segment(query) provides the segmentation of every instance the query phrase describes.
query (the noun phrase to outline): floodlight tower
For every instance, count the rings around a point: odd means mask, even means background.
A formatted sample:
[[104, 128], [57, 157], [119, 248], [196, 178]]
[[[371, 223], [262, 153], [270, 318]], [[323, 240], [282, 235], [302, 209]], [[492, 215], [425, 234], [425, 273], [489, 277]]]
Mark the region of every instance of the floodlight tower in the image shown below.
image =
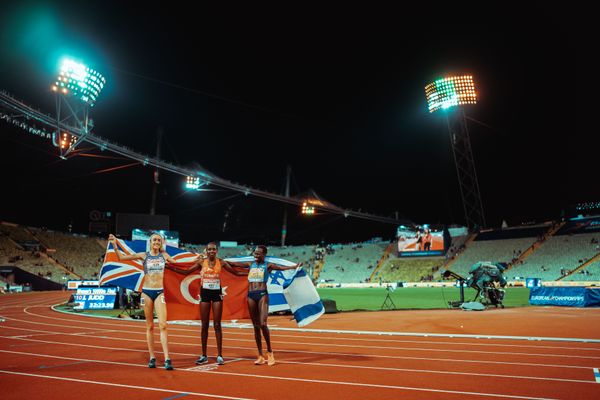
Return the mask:
[[477, 95], [472, 76], [467, 75], [445, 77], [436, 80], [425, 87], [425, 92], [428, 103], [429, 112], [432, 113], [441, 110], [445, 110], [446, 119], [459, 183], [467, 227], [471, 230], [485, 227], [486, 225], [477, 176], [463, 105], [477, 104]]
[[[61, 158], [65, 159], [68, 154], [72, 152], [81, 141], [93, 128], [93, 123], [89, 116], [89, 109], [94, 106], [97, 98], [106, 82], [105, 78], [99, 73], [82, 64], [70, 59], [63, 59], [59, 74], [52, 88], [56, 95], [56, 117], [57, 129], [53, 137], [53, 144], [59, 148]], [[68, 131], [69, 126], [80, 130], [83, 134], [76, 135]]]

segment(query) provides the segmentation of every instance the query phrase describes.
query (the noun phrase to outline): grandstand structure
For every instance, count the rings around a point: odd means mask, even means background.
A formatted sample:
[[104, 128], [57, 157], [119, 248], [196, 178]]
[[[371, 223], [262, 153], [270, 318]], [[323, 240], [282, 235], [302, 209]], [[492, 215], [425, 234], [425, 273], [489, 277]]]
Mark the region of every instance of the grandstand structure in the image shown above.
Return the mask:
[[81, 275], [52, 258], [48, 250], [27, 228], [14, 224], [3, 222], [0, 225], [0, 265], [13, 266], [17, 266], [22, 269], [35, 275], [49, 279], [53, 281], [63, 283], [69, 279], [76, 279], [81, 278]]
[[324, 264], [319, 276], [319, 281], [323, 282], [350, 283], [355, 283], [368, 282], [371, 276], [373, 269], [377, 267], [379, 261], [383, 256], [386, 249], [390, 243], [382, 242], [372, 242], [331, 245], [325, 255]]
[[[302, 263], [315, 284], [326, 286], [369, 286], [393, 283], [419, 283], [433, 286], [444, 283], [439, 271], [450, 269], [463, 276], [468, 276], [469, 269], [476, 263], [486, 261], [504, 264], [507, 268], [503, 273], [509, 284], [522, 285], [526, 278], [539, 278], [546, 284], [557, 285], [600, 284], [600, 228], [600, 215], [581, 221], [573, 220], [485, 231], [465, 236], [455, 237], [445, 256], [420, 257], [401, 257], [394, 249], [397, 243], [376, 239], [366, 242], [342, 244], [291, 246], [269, 246], [269, 255]], [[24, 226], [6, 222], [0, 222], [0, 266], [16, 266], [36, 275], [61, 283], [71, 279], [97, 279], [101, 267], [106, 247], [106, 239]], [[233, 247], [222, 247], [219, 251], [219, 257], [251, 256], [254, 246], [249, 244], [240, 244]], [[204, 250], [205, 244], [182, 243], [180, 247], [199, 254]]]

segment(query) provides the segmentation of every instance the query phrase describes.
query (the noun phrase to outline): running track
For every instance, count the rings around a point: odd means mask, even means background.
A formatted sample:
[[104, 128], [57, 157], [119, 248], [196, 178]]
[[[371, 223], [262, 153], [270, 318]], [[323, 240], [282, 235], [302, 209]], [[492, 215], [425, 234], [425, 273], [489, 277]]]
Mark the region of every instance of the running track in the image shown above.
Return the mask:
[[[253, 365], [255, 348], [252, 330], [238, 327], [224, 328], [224, 354], [227, 364], [217, 367], [212, 357], [210, 364], [199, 368], [193, 364], [199, 353], [199, 328], [195, 326], [169, 325], [170, 352], [176, 370], [162, 370], [162, 354], [158, 353], [159, 369], [148, 370], [144, 325], [141, 321], [103, 319], [60, 313], [52, 310], [51, 305], [65, 301], [68, 295], [64, 291], [0, 296], [0, 389], [3, 399], [99, 399], [190, 399], [194, 398], [247, 399], [359, 400], [370, 399], [591, 399], [600, 397], [600, 309], [531, 308], [466, 312], [451, 310], [328, 314], [310, 326], [311, 331], [294, 330], [288, 317], [270, 317], [272, 341], [278, 364], [272, 367]], [[209, 338], [209, 357], [216, 355], [211, 327]], [[501, 338], [495, 336], [528, 336], [530, 340]], [[347, 333], [342, 330], [368, 331], [381, 333]], [[156, 348], [161, 349], [157, 336]]]

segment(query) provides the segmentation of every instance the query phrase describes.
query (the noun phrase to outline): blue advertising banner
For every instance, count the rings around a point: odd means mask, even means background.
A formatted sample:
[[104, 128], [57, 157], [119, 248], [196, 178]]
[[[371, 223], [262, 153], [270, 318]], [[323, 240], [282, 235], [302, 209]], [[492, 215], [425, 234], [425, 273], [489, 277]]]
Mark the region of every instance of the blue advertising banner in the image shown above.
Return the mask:
[[600, 288], [586, 288], [586, 306], [600, 306]]
[[85, 287], [79, 286], [74, 297], [75, 303], [79, 303], [73, 309], [112, 309], [114, 308], [117, 292], [117, 287]]
[[546, 305], [569, 306], [579, 307], [596, 306], [600, 305], [600, 291], [597, 289], [582, 287], [532, 287], [530, 290], [530, 296], [529, 303], [532, 305]]

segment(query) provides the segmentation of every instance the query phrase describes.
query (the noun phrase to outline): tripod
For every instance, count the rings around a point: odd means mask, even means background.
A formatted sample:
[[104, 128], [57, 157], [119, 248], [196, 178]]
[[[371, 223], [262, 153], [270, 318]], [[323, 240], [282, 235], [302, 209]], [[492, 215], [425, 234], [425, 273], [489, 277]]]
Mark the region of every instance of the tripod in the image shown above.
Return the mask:
[[382, 310], [396, 310], [397, 308], [390, 295], [390, 293], [394, 291], [394, 290], [391, 286], [387, 286], [386, 289], [386, 296], [383, 303], [381, 307]]

